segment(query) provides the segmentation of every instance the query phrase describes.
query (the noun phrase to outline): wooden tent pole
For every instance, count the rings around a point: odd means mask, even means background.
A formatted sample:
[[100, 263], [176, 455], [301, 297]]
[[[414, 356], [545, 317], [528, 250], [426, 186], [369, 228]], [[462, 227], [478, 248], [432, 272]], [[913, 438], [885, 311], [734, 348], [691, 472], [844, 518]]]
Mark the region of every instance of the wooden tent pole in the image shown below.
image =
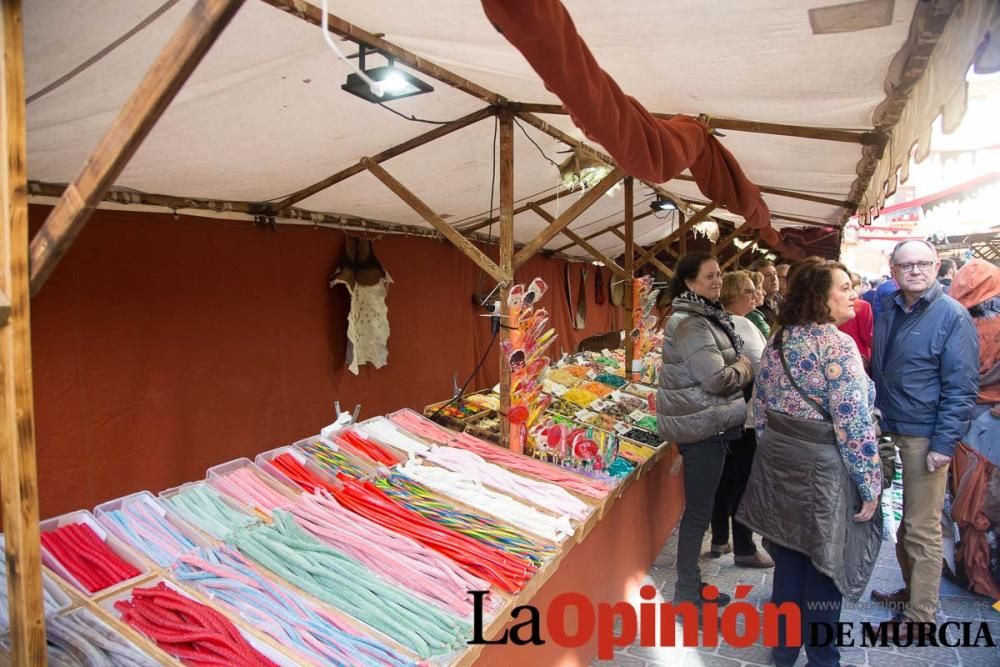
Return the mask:
[[[555, 127], [531, 113], [517, 112], [517, 117], [546, 134], [577, 150], [609, 165], [614, 166], [615, 162], [609, 155], [585, 143], [574, 138], [565, 132]], [[658, 196], [669, 198], [685, 207], [690, 208], [689, 202], [680, 196], [665, 189], [656, 184], [645, 181], [639, 181], [644, 185], [651, 188]], [[517, 107], [512, 102], [509, 106]]]
[[562, 231], [593, 204], [622, 178], [624, 173], [620, 168], [614, 168], [598, 183], [591, 188], [534, 239], [524, 246], [513, 258], [513, 267], [516, 269], [533, 256], [556, 235]]
[[625, 210], [624, 229], [624, 241], [625, 287], [624, 294], [625, 316], [624, 342], [625, 354], [625, 378], [633, 378], [634, 344], [632, 332], [636, 325], [633, 298], [633, 285], [635, 265], [634, 260], [634, 181], [632, 177], [626, 177], [624, 187]]
[[690, 228], [707, 218], [716, 207], [715, 202], [711, 202], [685, 221], [673, 232], [655, 245], [636, 260], [635, 268], [640, 268], [659, 252], [668, 247], [676, 240], [683, 237]]
[[747, 231], [748, 227], [748, 223], [744, 222], [735, 229], [721, 241], [713, 245], [712, 252], [713, 256], [719, 256], [734, 240]]
[[468, 257], [500, 283], [510, 281], [510, 273], [506, 273], [478, 248], [441, 218], [425, 203], [379, 165], [366, 156], [359, 161], [366, 169], [404, 202]]
[[[669, 278], [673, 276], [673, 270], [671, 269], [654, 256], [649, 258], [647, 263], [651, 264], [663, 273]], [[624, 242], [625, 240], [625, 235], [617, 228], [611, 228], [610, 230], [613, 234]], [[632, 246], [634, 250], [640, 253], [644, 252], [643, 248], [633, 241]], [[670, 248], [665, 248], [664, 250], [676, 256]]]
[[500, 174], [499, 201], [500, 206], [499, 245], [500, 271], [509, 278], [500, 284], [499, 296], [500, 302], [500, 396], [500, 413], [501, 443], [518, 452], [522, 451], [521, 442], [511, 442], [509, 413], [511, 402], [511, 371], [509, 362], [502, 353], [503, 343], [509, 341], [511, 331], [507, 327], [515, 325], [509, 319], [509, 311], [508, 300], [514, 273], [514, 209], [513, 204], [514, 168], [513, 147], [514, 143], [513, 116], [509, 110], [502, 109], [499, 116], [500, 133], [499, 170]]
[[[328, 13], [328, 28], [331, 33], [367, 46], [394, 58], [397, 62], [491, 104], [503, 104], [506, 100], [498, 94], [456, 74], [386, 40], [375, 34], [362, 29], [335, 15]], [[318, 27], [322, 25], [322, 8], [301, 0], [262, 0], [270, 5]]]
[[[834, 206], [841, 207], [853, 208], [854, 204], [847, 200], [840, 200], [822, 196], [780, 188], [774, 186], [758, 185], [759, 190], [763, 193], [795, 199]], [[679, 180], [689, 182], [695, 182], [694, 178], [685, 174], [679, 174], [670, 180]]]
[[[866, 145], [884, 146], [888, 137], [884, 132], [872, 131], [849, 130], [762, 122], [713, 116], [687, 116], [701, 120], [711, 128], [803, 138]], [[562, 115], [567, 113], [561, 105], [549, 104], [511, 103], [516, 110], [531, 113]], [[668, 119], [686, 114], [651, 113], [655, 118]]]
[[[484, 107], [484, 108], [449, 123], [441, 125], [425, 133], [383, 151], [368, 158], [378, 164], [466, 127], [495, 114], [496, 107]], [[274, 203], [273, 210], [279, 212], [364, 170], [360, 164], [354, 164], [332, 175], [293, 193]]]
[[[585, 250], [596, 260], [602, 263], [606, 266], [616, 275], [625, 280], [626, 275], [625, 271], [613, 260], [587, 242], [587, 240], [581, 237], [567, 227], [563, 229], [560, 233], [574, 240], [574, 245], [578, 245]], [[539, 206], [533, 206], [532, 210], [543, 219], [550, 224], [555, 221], [555, 217], [543, 209]]]
[[[560, 188], [555, 192], [539, 199], [527, 202], [515, 208], [513, 212], [515, 216], [526, 211], [531, 210], [533, 205], [543, 205], [562, 197], [572, 194], [573, 190], [568, 188]], [[455, 227], [467, 235], [489, 226], [499, 220], [499, 215], [495, 215], [483, 220], [467, 226], [459, 225]]]
[[28, 217], [27, 212], [24, 69], [21, 0], [4, 0], [2, 9], [4, 66], [2, 86], [2, 135], [5, 159], [0, 170], [2, 184], [2, 222], [0, 226], [0, 291], [10, 302], [9, 320], [0, 326], [0, 376], [3, 382], [0, 427], [0, 482], [5, 540], [8, 605], [13, 665], [20, 667], [33, 667], [46, 664], [46, 644], [41, 577], [38, 494], [35, 444], [31, 358], [30, 309], [28, 261]]
[[31, 295], [35, 296], [88, 220], [96, 207], [195, 68], [242, 4], [243, 0], [198, 0], [177, 30], [163, 48], [108, 130], [33, 239], [30, 247]]
[[[588, 241], [608, 233], [613, 233], [624, 227], [624, 220], [614, 225], [592, 233], [585, 236], [583, 238]], [[634, 217], [632, 221], [636, 222], [654, 214], [656, 211], [650, 210]], [[571, 243], [552, 251], [556, 253], [562, 252], [574, 246], [576, 243]]]
[[749, 242], [746, 246], [730, 257], [721, 265], [720, 270], [725, 271], [729, 267], [735, 263], [746, 253], [753, 248], [753, 244]]

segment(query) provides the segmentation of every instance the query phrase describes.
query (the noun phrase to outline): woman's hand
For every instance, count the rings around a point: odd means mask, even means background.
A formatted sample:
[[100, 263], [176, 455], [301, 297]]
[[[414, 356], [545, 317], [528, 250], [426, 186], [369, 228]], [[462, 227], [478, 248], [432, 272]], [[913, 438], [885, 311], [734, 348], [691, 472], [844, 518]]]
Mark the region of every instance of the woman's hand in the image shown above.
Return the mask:
[[879, 499], [874, 499], [869, 501], [865, 501], [862, 506], [861, 511], [853, 516], [853, 520], [856, 522], [865, 522], [870, 520], [879, 506]]

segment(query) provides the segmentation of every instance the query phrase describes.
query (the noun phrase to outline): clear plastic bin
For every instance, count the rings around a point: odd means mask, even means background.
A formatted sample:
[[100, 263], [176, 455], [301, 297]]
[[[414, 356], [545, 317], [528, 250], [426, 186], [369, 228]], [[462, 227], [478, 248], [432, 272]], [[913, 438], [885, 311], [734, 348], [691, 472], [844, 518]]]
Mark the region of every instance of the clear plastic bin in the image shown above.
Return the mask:
[[[114, 605], [121, 600], [130, 600], [132, 593], [132, 589], [137, 587], [146, 588], [151, 588], [163, 583], [169, 588], [188, 598], [205, 605], [203, 600], [198, 599], [171, 580], [161, 577], [144, 583], [140, 586], [132, 587], [101, 599], [99, 604], [107, 613], [120, 620], [121, 615]], [[281, 667], [299, 667], [299, 663], [290, 657], [259, 638], [238, 623], [233, 623], [239, 632], [253, 648]], [[212, 605], [207, 605], [226, 616], [232, 621], [228, 615]]]
[[[287, 500], [282, 506], [289, 506], [295, 502], [302, 491], [297, 485], [283, 480], [279, 480], [263, 471], [247, 458], [243, 457], [208, 468], [206, 479], [211, 486], [224, 496], [228, 495], [218, 485], [219, 479], [229, 474], [243, 469], [247, 470], [257, 479], [266, 486]], [[258, 511], [269, 515], [271, 511], [267, 508], [252, 506]], [[252, 505], [240, 498], [234, 498], [234, 500], [248, 506]]]
[[210, 548], [218, 544], [217, 540], [211, 538], [194, 526], [190, 524], [148, 491], [142, 491], [103, 503], [95, 507], [94, 513], [99, 523], [125, 542], [148, 558], [152, 559], [145, 551], [142, 545], [134, 543], [125, 532], [120, 530], [119, 526], [107, 516], [111, 512], [121, 510], [135, 503], [141, 503], [145, 505], [154, 513], [160, 516], [180, 533], [192, 541], [199, 548]]
[[276, 466], [272, 463], [274, 459], [284, 454], [288, 454], [319, 479], [332, 486], [338, 486], [339, 484], [335, 477], [315, 463], [312, 458], [300, 450], [292, 446], [284, 446], [259, 454], [253, 462], [264, 472], [291, 486], [301, 493], [306, 491], [300, 487]]
[[111, 551], [136, 568], [141, 574], [92, 593], [70, 573], [54, 555], [41, 544], [42, 562], [56, 574], [87, 597], [91, 597], [134, 584], [149, 576], [155, 565], [148, 562], [123, 541], [100, 524], [89, 511], [79, 510], [41, 521], [39, 527], [41, 532], [49, 532], [70, 524], [77, 523], [84, 524], [90, 527]]

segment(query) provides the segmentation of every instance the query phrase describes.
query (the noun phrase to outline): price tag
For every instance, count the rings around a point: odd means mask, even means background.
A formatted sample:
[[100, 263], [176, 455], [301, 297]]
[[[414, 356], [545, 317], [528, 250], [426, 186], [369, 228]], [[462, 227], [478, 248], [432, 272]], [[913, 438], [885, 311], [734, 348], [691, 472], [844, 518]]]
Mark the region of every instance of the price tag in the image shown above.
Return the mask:
[[635, 422], [639, 422], [644, 418], [648, 416], [653, 416], [648, 413], [642, 410], [635, 410], [629, 414], [629, 419]]
[[633, 429], [631, 425], [618, 421], [616, 421], [613, 427], [615, 431], [621, 435], [623, 435]]
[[552, 383], [551, 388], [551, 393], [556, 396], [559, 397], [563, 396], [568, 390], [568, 388], [564, 386], [557, 383]]
[[576, 420], [585, 423], [589, 423], [589, 420], [596, 417], [596, 413], [586, 409], [582, 409], [575, 413], [574, 418]]

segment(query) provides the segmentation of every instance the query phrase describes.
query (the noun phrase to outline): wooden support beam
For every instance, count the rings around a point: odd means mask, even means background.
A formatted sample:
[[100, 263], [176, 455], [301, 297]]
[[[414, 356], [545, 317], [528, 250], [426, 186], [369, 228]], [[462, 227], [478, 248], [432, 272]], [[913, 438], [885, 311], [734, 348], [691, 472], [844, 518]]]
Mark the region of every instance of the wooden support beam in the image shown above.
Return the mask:
[[532, 257], [547, 243], [556, 235], [562, 231], [612, 187], [624, 176], [624, 172], [618, 168], [613, 168], [600, 182], [592, 187], [534, 239], [521, 249], [514, 257], [513, 265], [515, 269]]
[[738, 261], [745, 254], [750, 251], [753, 247], [753, 243], [750, 243], [730, 257], [722, 264], [720, 268], [724, 271], [730, 266]]
[[[834, 206], [851, 208], [855, 205], [851, 201], [838, 199], [789, 190], [767, 185], [757, 185], [762, 193], [771, 194], [779, 196]], [[679, 174], [671, 180], [679, 180], [689, 182], [695, 182], [694, 178], [686, 174]]]
[[[500, 271], [511, 279], [501, 283], [499, 292], [500, 306], [500, 350], [510, 338], [510, 331], [507, 327], [515, 325], [510, 321], [508, 301], [514, 273], [513, 261], [514, 229], [513, 197], [514, 183], [514, 159], [513, 155], [514, 137], [513, 115], [507, 110], [502, 110], [499, 115], [500, 127], [500, 188], [500, 214], [499, 247]], [[511, 370], [509, 360], [501, 352], [500, 357], [500, 443], [520, 453], [523, 449], [520, 439], [516, 442], [512, 441], [509, 414], [511, 403]]]
[[[573, 240], [575, 245], [578, 245], [588, 252], [595, 259], [601, 262], [611, 270], [616, 275], [623, 279], [627, 279], [627, 275], [623, 269], [613, 260], [608, 257], [590, 244], [584, 239], [567, 227], [563, 229], [560, 233]], [[535, 205], [532, 209], [536, 214], [550, 224], [555, 221], [555, 217], [540, 207]]]
[[[590, 146], [578, 140], [534, 115], [526, 112], [517, 112], [518, 117], [542, 132], [581, 152], [612, 166], [616, 165], [615, 161], [607, 154]], [[656, 184], [645, 181], [639, 181], [653, 190], [657, 195], [670, 198], [685, 208], [690, 208], [689, 201], [667, 190]]]
[[[712, 128], [757, 133], [867, 145], [884, 146], [888, 140], [884, 132], [873, 131], [849, 130], [762, 122], [712, 116], [688, 116], [702, 121]], [[563, 115], [567, 113], [561, 105], [547, 104], [511, 103], [515, 110], [532, 113]], [[654, 117], [668, 120], [685, 114], [653, 113]]]
[[[842, 229], [842, 226], [838, 224], [813, 220], [799, 217], [776, 213], [772, 211], [769, 216], [773, 219], [779, 219], [797, 223], [802, 225], [833, 229]], [[689, 203], [699, 205], [707, 205], [708, 202], [697, 200], [691, 200]]]
[[[647, 263], [651, 264], [663, 273], [669, 278], [673, 276], [673, 270], [666, 265], [654, 256], [655, 257], [650, 257]], [[616, 236], [624, 241], [626, 236], [618, 229], [616, 228], [611, 230]], [[632, 248], [641, 253], [645, 250], [633, 241]], [[676, 257], [676, 254], [670, 248], [666, 248], [663, 250], [670, 252]]]
[[24, 67], [21, 0], [4, 0], [2, 9], [3, 71], [0, 95], [0, 141], [4, 143], [0, 171], [0, 290], [10, 298], [10, 320], [0, 330], [0, 378], [2, 382], [0, 409], [0, 483], [5, 541], [10, 649], [14, 667], [34, 667], [47, 664], [39, 531], [39, 515], [33, 404], [28, 257], [28, 216], [27, 212]]
[[[356, 26], [332, 14], [328, 14], [328, 28], [331, 33], [368, 46], [394, 58], [397, 62], [493, 105], [506, 103], [505, 98], [419, 56]], [[322, 26], [322, 10], [315, 5], [299, 0], [263, 0], [268, 4], [297, 17], [315, 26]]]
[[[625, 223], [623, 221], [616, 224], [586, 235], [583, 238], [588, 241], [608, 233], [611, 233], [618, 229], [621, 229]], [[633, 222], [636, 222], [654, 214], [655, 212], [650, 210], [633, 217]], [[571, 243], [554, 250], [553, 252], [557, 253], [562, 252], [572, 247], [575, 243]]]
[[361, 159], [360, 163], [406, 204], [437, 230], [443, 236], [451, 242], [464, 254], [478, 265], [499, 283], [505, 283], [512, 281], [512, 273], [504, 271], [465, 237], [453, 228], [435, 213], [420, 199], [380, 166], [369, 158], [365, 157]]
[[830, 229], [842, 229], [842, 227], [834, 223], [821, 222], [800, 217], [774, 213], [772, 212], [770, 216], [773, 219], [777, 219], [792, 222], [806, 226], [818, 227]]
[[[383, 151], [368, 158], [377, 163], [380, 163], [397, 156], [480, 121], [495, 114], [496, 107], [486, 107], [452, 122], [441, 125], [425, 133]], [[324, 179], [290, 194], [272, 205], [274, 212], [279, 212], [364, 170], [360, 164], [354, 164]]]
[[631, 333], [636, 325], [633, 299], [634, 261], [634, 183], [633, 177], [625, 177], [625, 187], [624, 230], [623, 234], [625, 265], [625, 287], [624, 294], [625, 316], [624, 338], [625, 356], [625, 378], [634, 379], [633, 370], [635, 355], [635, 341]]
[[31, 242], [30, 250], [31, 292], [35, 296], [84, 226], [98, 204], [182, 86], [242, 4], [243, 0], [198, 0], [177, 30], [160, 52], [143, 79], [122, 107], [114, 121]]
[[[556, 192], [536, 200], [530, 201], [515, 208], [512, 212], [515, 216], [531, 209], [533, 205], [544, 205], [561, 197], [566, 196], [572, 193], [572, 189], [559, 189]], [[489, 218], [468, 226], [457, 225], [456, 228], [466, 234], [472, 233], [489, 226], [499, 220], [499, 214]]]
[[655, 257], [651, 257], [647, 263], [651, 264], [664, 274], [666, 277], [671, 278], [674, 274], [673, 270], [664, 264], [659, 259]]
[[713, 245], [712, 252], [713, 255], [717, 256], [731, 244], [738, 237], [749, 233], [748, 225], [745, 221], [744, 223], [735, 228], [733, 232], [726, 236], [724, 239]]
[[636, 268], [640, 268], [648, 262], [650, 258], [654, 256], [664, 249], [668, 247], [676, 240], [683, 237], [690, 228], [707, 218], [716, 207], [714, 201], [703, 208], [680, 225], [677, 229], [646, 252], [636, 261]]

